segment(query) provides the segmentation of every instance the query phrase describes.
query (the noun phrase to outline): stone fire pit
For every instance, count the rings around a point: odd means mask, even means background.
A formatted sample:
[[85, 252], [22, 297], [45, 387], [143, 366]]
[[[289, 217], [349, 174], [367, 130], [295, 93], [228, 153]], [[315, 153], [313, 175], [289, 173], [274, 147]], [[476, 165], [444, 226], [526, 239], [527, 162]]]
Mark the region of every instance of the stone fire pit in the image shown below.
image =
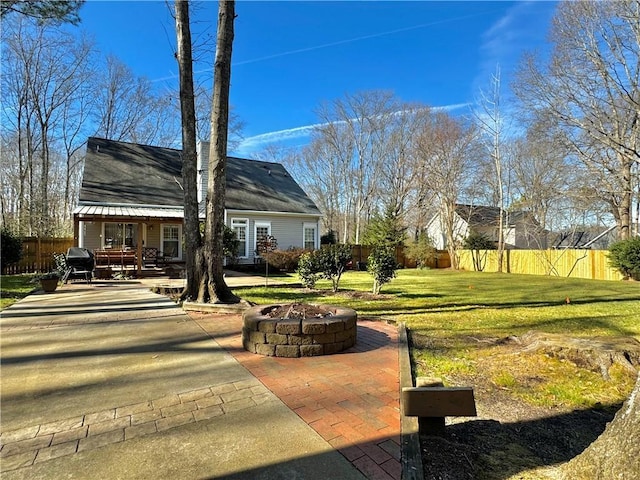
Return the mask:
[[356, 343], [357, 315], [355, 310], [338, 306], [301, 304], [294, 304], [258, 306], [253, 307], [243, 312], [243, 322], [242, 339], [244, 348], [248, 351], [261, 355], [292, 358], [333, 354], [352, 347]]

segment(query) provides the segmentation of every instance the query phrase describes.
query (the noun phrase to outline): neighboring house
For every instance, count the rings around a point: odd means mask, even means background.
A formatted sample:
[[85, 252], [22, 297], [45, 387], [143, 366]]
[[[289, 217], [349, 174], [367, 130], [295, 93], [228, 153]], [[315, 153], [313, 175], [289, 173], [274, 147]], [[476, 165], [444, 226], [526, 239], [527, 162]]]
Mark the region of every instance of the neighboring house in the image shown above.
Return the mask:
[[[473, 205], [457, 204], [454, 213], [454, 237], [460, 246], [472, 232], [481, 234], [496, 243], [498, 242], [500, 209], [496, 207]], [[503, 236], [506, 248], [537, 249], [543, 249], [547, 248], [546, 234], [537, 221], [530, 213], [521, 211], [504, 212]], [[443, 218], [440, 212], [431, 218], [426, 227], [426, 232], [433, 242], [436, 249], [443, 250], [447, 248], [447, 243]]]
[[558, 249], [584, 249], [607, 250], [611, 244], [617, 240], [616, 226], [610, 227], [590, 227], [564, 232], [554, 234], [554, 239], [551, 244], [551, 248]]
[[[140, 269], [144, 252], [153, 249], [169, 261], [182, 261], [184, 256], [183, 233], [183, 200], [181, 150], [120, 142], [91, 137], [88, 141], [83, 177], [78, 206], [74, 212], [74, 234], [76, 245], [92, 250], [126, 250], [138, 252], [137, 264]], [[281, 164], [229, 157], [226, 166], [225, 223], [235, 231], [240, 242], [239, 263], [254, 263], [257, 241], [261, 236], [270, 235], [276, 238], [279, 250], [291, 247], [318, 248], [321, 212]], [[204, 221], [204, 199], [206, 195], [209, 145], [204, 142], [198, 146], [198, 196], [201, 217]]]

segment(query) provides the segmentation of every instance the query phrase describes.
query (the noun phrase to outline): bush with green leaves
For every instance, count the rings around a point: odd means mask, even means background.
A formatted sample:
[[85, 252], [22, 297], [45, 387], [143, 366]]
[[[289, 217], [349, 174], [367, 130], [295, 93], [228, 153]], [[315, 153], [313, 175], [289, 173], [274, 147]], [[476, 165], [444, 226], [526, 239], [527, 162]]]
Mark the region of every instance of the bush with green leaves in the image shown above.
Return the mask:
[[300, 259], [297, 272], [303, 284], [308, 288], [313, 288], [317, 279], [322, 278], [332, 281], [332, 291], [337, 293], [341, 276], [348, 264], [352, 259], [352, 246], [345, 244], [335, 244], [333, 245], [326, 245], [317, 250], [303, 254]]
[[0, 257], [0, 271], [4, 271], [5, 268], [18, 262], [19, 262], [22, 257], [22, 238], [14, 234], [4, 226], [1, 230]]
[[610, 246], [609, 251], [609, 262], [613, 267], [617, 269], [626, 277], [636, 280], [640, 280], [640, 237], [635, 237], [630, 239], [619, 241]]
[[432, 241], [427, 234], [423, 232], [419, 235], [418, 239], [408, 243], [404, 248], [404, 253], [407, 258], [416, 262], [417, 266], [420, 268], [424, 268], [436, 259], [437, 253]]
[[335, 244], [326, 246], [313, 252], [316, 257], [317, 265], [319, 269], [320, 277], [332, 281], [332, 291], [337, 293], [341, 276], [348, 264], [352, 259], [352, 249], [351, 245], [345, 244]]
[[318, 269], [313, 252], [306, 252], [299, 257], [298, 267], [296, 271], [302, 283], [306, 288], [313, 289], [318, 279]]
[[391, 281], [391, 279], [395, 278], [398, 265], [396, 261], [394, 248], [387, 245], [379, 245], [373, 248], [368, 258], [367, 269], [374, 279], [373, 288], [373, 294], [379, 294], [381, 286]]
[[463, 248], [471, 250], [472, 258], [475, 271], [483, 271], [486, 261], [486, 254], [481, 251], [492, 250], [496, 249], [495, 243], [481, 233], [475, 232], [471, 232], [468, 237], [463, 241]]

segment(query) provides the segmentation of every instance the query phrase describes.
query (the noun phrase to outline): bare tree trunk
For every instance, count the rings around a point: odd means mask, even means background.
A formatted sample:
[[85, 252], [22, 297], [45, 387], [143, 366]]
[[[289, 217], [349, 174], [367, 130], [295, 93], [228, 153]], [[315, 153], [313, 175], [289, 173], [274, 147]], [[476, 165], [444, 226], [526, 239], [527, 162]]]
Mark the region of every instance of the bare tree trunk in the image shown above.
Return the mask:
[[177, 44], [177, 55], [180, 79], [180, 95], [182, 138], [182, 169], [184, 201], [184, 226], [186, 257], [186, 286], [181, 296], [183, 300], [198, 298], [199, 284], [204, 268], [202, 252], [202, 240], [199, 228], [199, 214], [197, 194], [197, 163], [196, 140], [196, 120], [194, 94], [192, 49], [189, 14], [189, 4], [187, 0], [176, 0], [175, 5]]
[[629, 398], [617, 414], [612, 422], [608, 424], [605, 430], [586, 450], [561, 468], [565, 479], [578, 480], [584, 479], [595, 480], [606, 480], [611, 479], [630, 480], [640, 478], [640, 374]]
[[198, 302], [225, 303], [237, 303], [241, 300], [231, 292], [224, 279], [223, 264], [224, 259], [223, 246], [227, 148], [229, 113], [229, 95], [231, 72], [231, 62], [234, 31], [235, 1], [219, 1], [216, 53], [215, 57], [211, 128], [211, 142], [209, 158], [209, 175], [207, 188], [205, 234], [203, 253], [207, 268], [200, 281], [198, 296]]

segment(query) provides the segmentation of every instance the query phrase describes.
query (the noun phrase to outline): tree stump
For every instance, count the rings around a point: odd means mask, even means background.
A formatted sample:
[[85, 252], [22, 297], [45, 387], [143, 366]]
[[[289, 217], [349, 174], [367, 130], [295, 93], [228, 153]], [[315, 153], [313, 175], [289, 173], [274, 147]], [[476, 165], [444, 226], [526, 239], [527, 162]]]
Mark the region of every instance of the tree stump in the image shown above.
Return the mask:
[[511, 340], [521, 345], [523, 352], [541, 352], [553, 357], [570, 361], [580, 367], [601, 373], [606, 380], [610, 380], [609, 370], [614, 364], [618, 364], [631, 373], [635, 375], [640, 367], [640, 342], [633, 337], [591, 337], [579, 338], [558, 334], [530, 331], [520, 337], [511, 337]]

